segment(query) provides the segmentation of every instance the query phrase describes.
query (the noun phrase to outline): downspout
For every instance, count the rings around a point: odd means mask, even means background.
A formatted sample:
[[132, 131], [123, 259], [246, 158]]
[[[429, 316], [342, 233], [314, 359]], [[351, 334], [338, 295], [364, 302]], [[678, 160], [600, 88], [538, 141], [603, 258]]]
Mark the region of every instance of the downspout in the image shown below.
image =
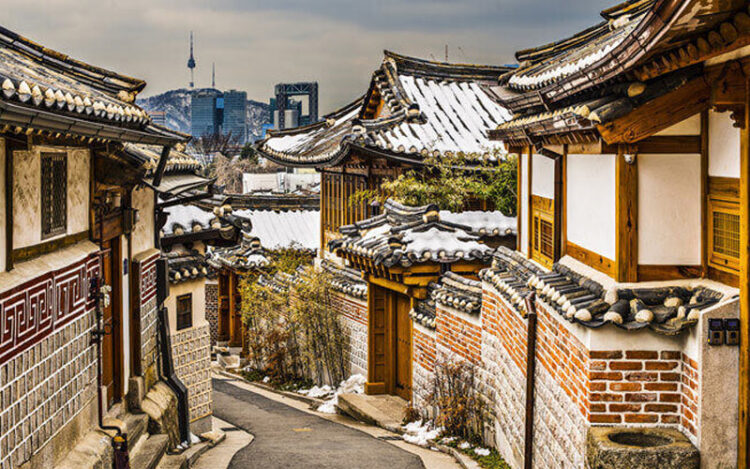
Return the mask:
[[536, 357], [536, 347], [537, 315], [535, 303], [535, 293], [532, 291], [525, 299], [528, 320], [527, 325], [526, 398], [525, 428], [524, 445], [524, 469], [532, 469], [533, 463], [533, 441], [534, 409], [535, 379]]

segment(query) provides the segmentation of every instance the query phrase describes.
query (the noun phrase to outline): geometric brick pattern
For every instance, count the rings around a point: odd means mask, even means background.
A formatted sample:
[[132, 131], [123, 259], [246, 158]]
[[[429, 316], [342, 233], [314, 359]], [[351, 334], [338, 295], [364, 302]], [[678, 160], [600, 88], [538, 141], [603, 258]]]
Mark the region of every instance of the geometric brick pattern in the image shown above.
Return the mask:
[[206, 282], [205, 287], [205, 315], [210, 327], [210, 333], [211, 345], [214, 346], [217, 344], [218, 330], [218, 283], [214, 282]]
[[188, 388], [190, 420], [192, 422], [212, 414], [212, 405], [210, 367], [210, 328], [208, 324], [179, 331], [171, 335], [172, 352], [176, 374], [183, 383]]

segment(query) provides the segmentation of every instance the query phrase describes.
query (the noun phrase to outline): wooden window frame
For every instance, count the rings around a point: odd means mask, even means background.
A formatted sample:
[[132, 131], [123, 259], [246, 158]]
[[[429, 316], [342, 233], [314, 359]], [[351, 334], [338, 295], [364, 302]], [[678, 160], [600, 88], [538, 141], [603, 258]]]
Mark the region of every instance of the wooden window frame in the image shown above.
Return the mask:
[[[547, 268], [551, 268], [555, 260], [556, 244], [555, 228], [556, 230], [554, 211], [554, 200], [532, 194], [530, 211], [531, 213], [531, 222], [529, 228], [529, 246], [530, 258]], [[542, 222], [549, 223], [552, 235], [550, 256], [544, 253], [541, 244], [541, 240], [542, 234], [539, 228]]]
[[[178, 296], [176, 299], [176, 330], [180, 330], [187, 329], [192, 327], [192, 316], [193, 312], [192, 303], [192, 292]], [[188, 305], [187, 311], [183, 308], [186, 304]], [[185, 317], [187, 317], [189, 321], [185, 322]]]
[[[68, 162], [67, 153], [63, 152], [41, 152], [40, 173], [41, 225], [41, 239], [47, 239], [67, 233], [68, 218], [67, 220], [68, 192], [67, 182], [68, 174]], [[56, 180], [54, 173], [55, 169], [55, 162], [61, 163], [63, 173], [59, 192], [55, 190], [57, 186], [52, 181]], [[63, 200], [58, 201], [59, 197]], [[47, 174], [48, 170], [51, 174]]]
[[721, 197], [709, 196], [707, 203], [707, 236], [708, 248], [707, 253], [708, 257], [707, 261], [709, 266], [722, 271], [737, 274], [739, 273], [740, 257], [734, 257], [724, 254], [715, 252], [714, 241], [714, 212], [731, 214], [739, 218], [740, 214], [740, 207], [739, 200], [733, 200]]

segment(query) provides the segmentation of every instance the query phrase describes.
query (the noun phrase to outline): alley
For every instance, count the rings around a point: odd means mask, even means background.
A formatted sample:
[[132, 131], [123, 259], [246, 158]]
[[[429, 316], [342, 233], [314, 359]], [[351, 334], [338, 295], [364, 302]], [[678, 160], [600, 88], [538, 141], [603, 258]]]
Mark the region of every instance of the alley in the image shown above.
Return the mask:
[[315, 468], [338, 468], [355, 469], [360, 468], [415, 469], [424, 467], [419, 457], [357, 430], [349, 428], [269, 399], [247, 389], [238, 387], [228, 380], [214, 379], [214, 415], [254, 435], [255, 441], [235, 454], [229, 469], [262, 468], [266, 469], [296, 467]]

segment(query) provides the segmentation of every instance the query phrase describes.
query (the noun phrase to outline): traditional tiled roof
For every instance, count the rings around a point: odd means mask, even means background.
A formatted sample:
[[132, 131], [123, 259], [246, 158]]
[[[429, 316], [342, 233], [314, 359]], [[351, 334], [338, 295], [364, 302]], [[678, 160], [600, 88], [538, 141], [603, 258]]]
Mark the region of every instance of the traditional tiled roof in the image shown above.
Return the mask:
[[176, 283], [213, 276], [214, 272], [210, 267], [206, 261], [205, 256], [197, 251], [173, 251], [168, 253], [163, 254], [167, 259], [169, 274], [169, 279], [171, 283]]
[[[532, 108], [557, 108], [566, 99], [637, 69], [645, 63], [666, 54], [673, 54], [666, 60], [659, 60], [658, 73], [643, 73], [638, 69], [635, 75], [639, 81], [676, 70], [667, 65], [672, 63], [684, 66], [697, 62], [701, 54], [708, 52], [715, 46], [730, 44], [747, 28], [747, 6], [743, 0], [629, 0], [601, 12], [604, 21], [568, 38], [532, 49], [519, 51], [516, 55], [522, 66], [501, 78], [502, 88], [496, 91], [502, 103], [515, 113]], [[713, 30], [713, 39], [705, 34]], [[738, 21], [735, 14], [745, 15]]]
[[[295, 166], [328, 166], [338, 164], [348, 153], [350, 147], [374, 152], [389, 157], [420, 163], [427, 157], [457, 154], [492, 159], [505, 150], [501, 143], [490, 141], [485, 132], [510, 118], [510, 114], [497, 103], [490, 88], [510, 68], [432, 62], [407, 57], [386, 51], [382, 65], [373, 75], [370, 88], [364, 100], [360, 99], [331, 115], [322, 123], [286, 131], [273, 132], [258, 147], [261, 153], [280, 164]], [[375, 100], [383, 103], [377, 116], [370, 107]]]
[[284, 272], [278, 271], [273, 276], [261, 275], [258, 279], [257, 283], [261, 286], [267, 287], [277, 293], [283, 293], [289, 291], [295, 280], [295, 276]]
[[321, 261], [321, 268], [331, 276], [331, 285], [334, 290], [338, 291], [357, 298], [363, 299], [367, 298], [368, 290], [367, 282], [363, 280], [361, 272], [355, 269], [345, 267], [325, 259]]
[[264, 248], [271, 250], [286, 248], [294, 248], [313, 252], [317, 252], [320, 246], [320, 215], [318, 210], [293, 210], [287, 211], [265, 210], [236, 210], [232, 212], [239, 218], [249, 220], [252, 226], [251, 230], [247, 232], [250, 236], [257, 237], [260, 241]]
[[[124, 151], [135, 160], [140, 161], [144, 170], [146, 176], [152, 176], [161, 156], [162, 148], [156, 145], [138, 144], [126, 143], [124, 146]], [[165, 167], [164, 174], [181, 173], [194, 173], [204, 168], [199, 160], [178, 148], [172, 148]]]
[[569, 321], [591, 328], [598, 328], [609, 323], [626, 330], [637, 330], [646, 328], [663, 335], [676, 335], [696, 324], [700, 317], [700, 311], [717, 303], [723, 298], [723, 294], [703, 286], [691, 287], [674, 286], [631, 288], [622, 287], [605, 291], [602, 285], [562, 264], [556, 263], [552, 272], [545, 272], [518, 254], [505, 248], [498, 248], [492, 267], [480, 272], [480, 277], [491, 284], [520, 311], [525, 312], [524, 300], [532, 289], [537, 293], [537, 298]]
[[169, 145], [186, 140], [189, 136], [152, 124], [148, 114], [135, 104], [135, 96], [145, 87], [145, 82], [84, 63], [35, 43], [0, 26], [0, 111], [0, 123], [11, 129], [31, 129], [51, 135], [70, 134], [96, 139], [148, 143]]
[[263, 248], [259, 239], [248, 235], [243, 235], [241, 242], [236, 245], [224, 248], [220, 248], [212, 249], [210, 253], [209, 262], [212, 266], [218, 269], [226, 267], [233, 269], [245, 271], [249, 271], [262, 269], [269, 265], [270, 262], [267, 251]]
[[376, 264], [382, 264], [387, 267], [398, 266], [408, 267], [416, 263], [432, 262], [441, 263], [451, 263], [462, 260], [488, 262], [491, 255], [491, 248], [480, 242], [479, 236], [473, 234], [470, 227], [442, 220], [436, 206], [408, 207], [389, 199], [384, 205], [384, 213], [375, 217], [351, 225], [341, 226], [340, 231], [345, 237], [331, 241], [329, 245], [332, 251], [340, 251], [350, 253], [371, 259]]
[[427, 297], [423, 300], [416, 301], [409, 314], [413, 321], [429, 329], [435, 329], [436, 325], [436, 302], [433, 295], [437, 285], [433, 282], [427, 286]]
[[166, 221], [160, 233], [163, 245], [170, 245], [179, 243], [199, 240], [210, 245], [231, 245], [237, 242], [242, 231], [252, 229], [249, 221], [218, 210], [211, 212], [190, 204], [183, 204], [163, 208], [167, 216]]
[[452, 308], [471, 314], [479, 314], [482, 304], [482, 286], [481, 282], [466, 278], [452, 272], [446, 272], [441, 276], [439, 281], [432, 293], [432, 297], [438, 304]]

